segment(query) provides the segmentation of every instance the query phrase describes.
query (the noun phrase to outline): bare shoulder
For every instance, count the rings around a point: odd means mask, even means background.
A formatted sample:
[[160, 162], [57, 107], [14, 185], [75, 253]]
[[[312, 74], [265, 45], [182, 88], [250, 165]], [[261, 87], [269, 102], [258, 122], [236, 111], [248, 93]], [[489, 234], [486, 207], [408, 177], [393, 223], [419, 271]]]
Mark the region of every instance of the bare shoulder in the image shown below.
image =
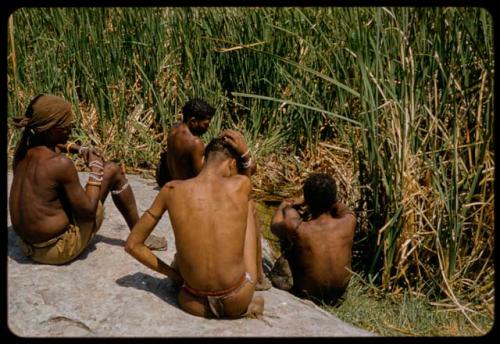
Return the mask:
[[164, 186], [160, 189], [160, 193], [168, 194], [171, 190], [178, 188], [181, 184], [182, 185], [184, 181], [182, 180], [172, 180], [162, 185]]
[[250, 178], [245, 175], [237, 174], [232, 176], [231, 176], [230, 180], [231, 179], [233, 183], [245, 189], [251, 189], [251, 182]]
[[76, 173], [76, 168], [72, 160], [66, 157], [65, 155], [61, 154], [55, 154], [55, 155], [48, 159], [47, 162], [47, 167], [49, 167], [51, 171], [58, 172], [66, 172], [75, 171]]
[[46, 161], [46, 166], [47, 170], [52, 177], [60, 182], [64, 183], [68, 183], [79, 182], [78, 173], [74, 164], [72, 160], [61, 154], [55, 154]]

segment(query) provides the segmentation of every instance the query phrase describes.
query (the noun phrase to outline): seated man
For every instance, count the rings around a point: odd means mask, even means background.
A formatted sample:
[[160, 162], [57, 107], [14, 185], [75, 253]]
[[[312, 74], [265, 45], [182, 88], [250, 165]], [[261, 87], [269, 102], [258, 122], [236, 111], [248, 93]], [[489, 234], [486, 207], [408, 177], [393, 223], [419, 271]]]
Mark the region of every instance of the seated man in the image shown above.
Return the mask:
[[[350, 271], [351, 267], [352, 249], [356, 220], [354, 213], [343, 204], [337, 201], [335, 181], [326, 174], [317, 173], [310, 176], [306, 179], [303, 189], [304, 201], [298, 200], [286, 200], [281, 203], [271, 221], [271, 230], [281, 241], [283, 255], [277, 261], [271, 272], [271, 280], [274, 286], [285, 290], [289, 290], [299, 295], [321, 300], [335, 304], [345, 291], [351, 276]], [[305, 202], [311, 215], [310, 221], [306, 219], [297, 211]]]
[[[188, 101], [183, 108], [183, 122], [177, 123], [172, 127], [168, 135], [167, 142], [167, 147], [161, 154], [160, 161], [156, 173], [156, 181], [161, 188], [166, 182], [173, 180], [183, 180], [195, 177], [201, 170], [203, 166], [205, 145], [199, 137], [205, 133], [208, 129], [211, 119], [215, 113], [215, 109], [202, 99], [195, 98]], [[271, 287], [271, 283], [263, 272], [262, 263], [261, 231], [259, 226], [257, 233], [258, 273], [257, 290], [266, 290]], [[249, 167], [247, 167], [245, 173], [254, 174], [256, 170], [256, 164], [249, 159]], [[248, 150], [242, 154], [246, 154], [250, 158]], [[223, 134], [222, 137], [228, 137], [232, 134], [226, 135]], [[256, 220], [257, 222], [257, 214], [255, 213]], [[232, 132], [227, 130], [225, 133]]]
[[199, 137], [205, 133], [208, 129], [211, 120], [216, 110], [203, 100], [198, 98], [194, 98], [185, 104], [182, 111], [183, 115], [183, 122], [176, 123], [170, 130], [167, 139], [167, 147], [162, 151], [156, 174], [156, 179], [160, 187], [170, 180], [182, 179], [186, 179], [194, 177], [200, 172], [203, 165], [203, 157], [205, 146]]
[[[241, 164], [244, 170], [248, 170], [248, 158], [241, 158], [242, 153], [247, 150], [241, 136], [233, 132], [231, 136], [212, 140], [205, 149], [205, 163], [200, 173], [195, 178], [170, 181], [162, 188], [149, 209], [145, 212], [131, 232], [126, 244], [127, 252], [148, 267], [173, 279], [175, 283], [182, 286], [178, 295], [178, 301], [182, 310], [200, 317], [233, 318], [243, 316], [253, 316], [258, 317], [263, 313], [264, 301], [262, 297], [253, 297], [257, 276], [256, 225], [254, 219], [255, 206], [249, 200], [251, 182], [247, 175], [238, 174], [237, 164]], [[171, 221], [176, 245], [175, 268], [168, 265], [151, 252], [143, 243], [158, 223], [159, 219], [168, 210]]]
[[[80, 184], [77, 171], [72, 161], [63, 155], [56, 153], [56, 147], [67, 142], [73, 123], [73, 115], [70, 103], [59, 97], [43, 94], [34, 98], [30, 103], [24, 117], [14, 119], [15, 127], [25, 128], [15, 153], [13, 164], [13, 179], [10, 192], [9, 203], [10, 214], [13, 228], [19, 237], [18, 241], [25, 254], [34, 261], [46, 264], [63, 264], [71, 261], [81, 254], [102, 224], [104, 213], [103, 204], [110, 190], [114, 202], [131, 229], [137, 221], [138, 215], [134, 195], [121, 168], [113, 162], [104, 162], [101, 156], [91, 149], [81, 147], [79, 150], [91, 172], [85, 190]], [[162, 246], [166, 246], [165, 239]]]

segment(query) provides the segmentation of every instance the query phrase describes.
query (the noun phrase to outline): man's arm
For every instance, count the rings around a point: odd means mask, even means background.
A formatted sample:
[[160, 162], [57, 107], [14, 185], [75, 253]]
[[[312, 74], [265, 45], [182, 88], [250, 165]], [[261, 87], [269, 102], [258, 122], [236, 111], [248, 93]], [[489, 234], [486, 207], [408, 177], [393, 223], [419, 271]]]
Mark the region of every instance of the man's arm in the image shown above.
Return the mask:
[[286, 239], [292, 240], [296, 235], [296, 231], [302, 222], [300, 215], [297, 210], [293, 208], [294, 201], [288, 200], [284, 200], [280, 205], [273, 216], [271, 223], [271, 230], [278, 238], [283, 239], [288, 238]]
[[165, 198], [168, 188], [163, 188], [157, 196], [150, 207], [142, 216], [132, 229], [127, 239], [125, 247], [125, 251], [131, 255], [140, 262], [151, 269], [170, 277], [176, 284], [181, 284], [183, 280], [179, 273], [156, 256], [144, 243], [151, 233], [159, 221], [161, 217], [167, 209]]
[[243, 135], [235, 130], [229, 129], [222, 132], [221, 136], [229, 146], [233, 148], [235, 152], [238, 156], [238, 172], [243, 175], [250, 177], [256, 172], [257, 167], [255, 163], [251, 157], [251, 153], [247, 145], [244, 140]]
[[205, 146], [203, 142], [199, 139], [197, 138], [192, 144], [190, 151], [191, 158], [194, 171], [195, 171], [198, 175], [201, 170], [203, 166], [204, 162], [204, 156]]
[[[100, 187], [93, 185], [87, 185], [85, 191], [81, 186], [76, 168], [71, 160], [61, 155], [53, 159], [52, 161], [55, 180], [62, 185], [64, 189], [72, 210], [73, 210], [78, 218], [89, 219], [94, 219], [96, 215], [98, 204], [100, 197]], [[100, 160], [102, 163], [102, 159], [99, 159], [93, 156], [92, 161]], [[91, 170], [98, 170], [93, 166]]]

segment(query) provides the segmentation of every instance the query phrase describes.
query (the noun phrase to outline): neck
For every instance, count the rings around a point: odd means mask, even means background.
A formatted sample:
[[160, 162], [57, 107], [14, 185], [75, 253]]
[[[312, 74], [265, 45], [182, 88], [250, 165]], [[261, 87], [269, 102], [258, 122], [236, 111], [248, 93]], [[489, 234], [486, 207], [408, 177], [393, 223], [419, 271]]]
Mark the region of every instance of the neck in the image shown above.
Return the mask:
[[312, 219], [316, 219], [323, 216], [331, 216], [331, 210], [326, 211], [324, 212], [314, 211], [310, 209]]
[[231, 174], [230, 163], [230, 159], [220, 159], [216, 157], [209, 160], [205, 162], [202, 170], [199, 175], [208, 176], [212, 176], [229, 177]]
[[54, 151], [57, 143], [51, 141], [37, 135], [33, 135], [35, 136], [30, 137], [29, 141], [28, 148], [30, 148], [38, 146], [44, 146]]

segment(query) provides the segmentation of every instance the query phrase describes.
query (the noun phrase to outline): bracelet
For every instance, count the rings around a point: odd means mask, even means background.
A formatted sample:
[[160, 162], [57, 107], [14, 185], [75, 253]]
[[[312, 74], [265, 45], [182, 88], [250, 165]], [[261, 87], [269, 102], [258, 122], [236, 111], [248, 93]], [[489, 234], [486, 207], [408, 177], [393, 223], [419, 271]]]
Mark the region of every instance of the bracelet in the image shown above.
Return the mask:
[[81, 155], [83, 154], [83, 151], [88, 151], [89, 148], [85, 146], [80, 146], [78, 150], [78, 154]]
[[71, 153], [70, 150], [70, 148], [73, 143], [69, 142], [70, 143], [67, 143], [66, 147], [66, 151], [67, 153]]
[[145, 212], [155, 219], [157, 221], [159, 221], [160, 217], [153, 214], [150, 210], [151, 209], [147, 209]]
[[91, 177], [97, 181], [100, 182], [102, 182], [103, 178], [104, 177], [96, 175], [92, 172], [90, 172], [89, 175], [89, 177]]
[[91, 167], [93, 166], [99, 168], [99, 169], [103, 169], [104, 168], [102, 163], [100, 161], [96, 160], [95, 160], [91, 162], [90, 162], [88, 166]]
[[120, 194], [122, 192], [128, 187], [129, 187], [129, 185], [128, 181], [118, 190], [111, 190], [111, 194], [116, 195]]
[[87, 181], [87, 185], [95, 186], [99, 186], [99, 187], [101, 186], [101, 182]]
[[249, 158], [246, 162], [242, 162], [242, 164], [241, 164], [244, 169], [245, 167], [245, 169], [251, 166], [252, 160], [251, 162], [251, 158]]
[[242, 156], [241, 154], [241, 158], [243, 158], [249, 154], [250, 153], [250, 149], [248, 149]]
[[102, 177], [104, 174], [103, 170], [99, 171], [96, 171], [98, 172], [92, 171], [88, 172], [90, 173], [94, 176]]

